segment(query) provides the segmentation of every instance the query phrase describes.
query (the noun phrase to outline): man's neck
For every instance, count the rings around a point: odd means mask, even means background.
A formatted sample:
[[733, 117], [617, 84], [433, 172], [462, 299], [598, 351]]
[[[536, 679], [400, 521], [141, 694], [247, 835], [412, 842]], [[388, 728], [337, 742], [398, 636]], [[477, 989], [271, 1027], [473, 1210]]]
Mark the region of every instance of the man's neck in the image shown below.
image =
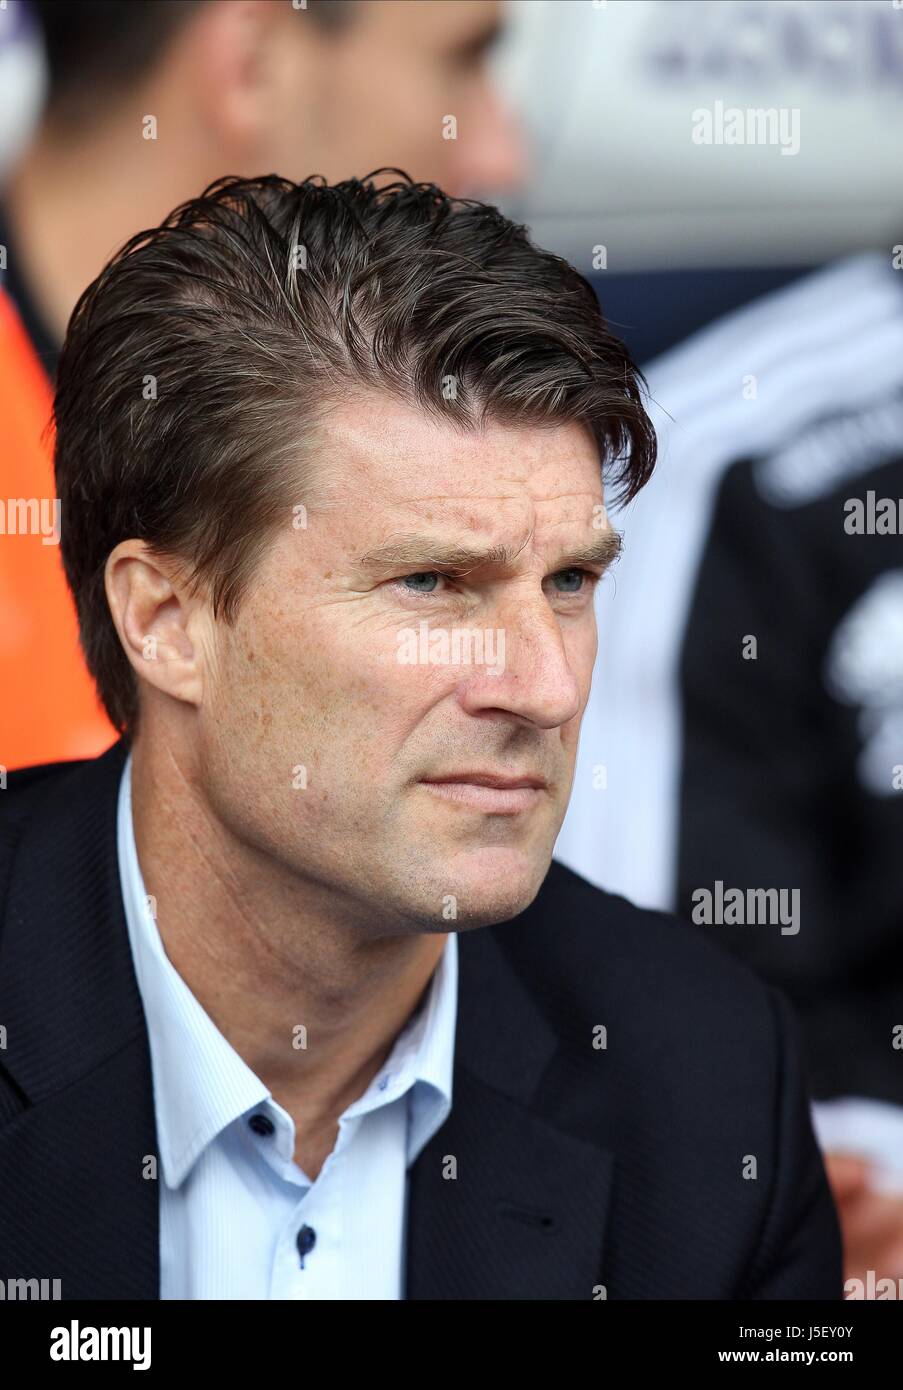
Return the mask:
[[3, 198], [12, 239], [20, 262], [17, 268], [38, 311], [58, 344], [62, 343], [71, 312], [83, 290], [94, 280], [114, 252], [133, 234], [156, 225], [180, 202], [203, 187], [202, 175], [184, 169], [174, 178], [171, 166], [152, 141], [142, 142], [140, 131], [109, 122], [93, 136], [66, 143], [44, 131], [38, 135], [21, 162], [4, 183]]
[[157, 925], [169, 959], [222, 1033], [295, 1121], [299, 1133], [325, 1135], [347, 1107], [364, 1092], [390, 1052], [396, 1038], [423, 998], [448, 937], [441, 933], [414, 933], [373, 938], [358, 934], [340, 911], [330, 916], [327, 894], [274, 866], [260, 853], [236, 842], [216, 820], [173, 756], [149, 755], [138, 736], [133, 747], [132, 804], [136, 846], [146, 891], [156, 899]]

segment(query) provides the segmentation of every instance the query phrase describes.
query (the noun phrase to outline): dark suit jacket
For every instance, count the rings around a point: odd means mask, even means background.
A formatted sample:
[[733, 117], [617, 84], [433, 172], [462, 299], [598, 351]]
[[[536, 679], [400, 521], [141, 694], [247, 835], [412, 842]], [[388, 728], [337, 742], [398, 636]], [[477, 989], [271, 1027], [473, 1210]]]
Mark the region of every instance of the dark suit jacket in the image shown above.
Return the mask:
[[[606, 895], [554, 862], [534, 904], [510, 923], [460, 933], [458, 1016], [451, 1115], [418, 1157], [410, 1173], [406, 1292], [409, 1299], [593, 1299], [620, 1299], [841, 1298], [842, 1278], [838, 1225], [808, 1117], [806, 1084], [787, 1004], [693, 927]], [[143, 1158], [156, 1150], [151, 1066], [145, 1018], [133, 968], [118, 874], [115, 803], [126, 747], [121, 741], [97, 760], [47, 765], [12, 773], [0, 795], [0, 1022], [7, 1030], [0, 1056], [0, 1278], [61, 1278], [64, 1299], [153, 1299], [159, 1297], [158, 1186], [142, 1177]], [[442, 1178], [446, 1154], [457, 1159], [457, 1178]], [[607, 1029], [605, 1048], [592, 1045], [598, 1024]]]

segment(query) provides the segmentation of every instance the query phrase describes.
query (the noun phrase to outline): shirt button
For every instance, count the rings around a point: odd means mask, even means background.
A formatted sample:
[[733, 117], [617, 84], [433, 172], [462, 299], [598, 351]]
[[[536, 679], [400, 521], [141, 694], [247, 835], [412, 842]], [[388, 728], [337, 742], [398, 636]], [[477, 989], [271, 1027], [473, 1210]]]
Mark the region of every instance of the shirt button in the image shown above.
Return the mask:
[[300, 1267], [304, 1269], [304, 1258], [313, 1248], [316, 1242], [316, 1234], [313, 1228], [305, 1224], [299, 1231], [297, 1237], [297, 1246], [301, 1259], [301, 1263]]
[[252, 1131], [261, 1136], [270, 1136], [274, 1131], [275, 1126], [268, 1116], [261, 1114], [256, 1114], [251, 1116], [248, 1122]]

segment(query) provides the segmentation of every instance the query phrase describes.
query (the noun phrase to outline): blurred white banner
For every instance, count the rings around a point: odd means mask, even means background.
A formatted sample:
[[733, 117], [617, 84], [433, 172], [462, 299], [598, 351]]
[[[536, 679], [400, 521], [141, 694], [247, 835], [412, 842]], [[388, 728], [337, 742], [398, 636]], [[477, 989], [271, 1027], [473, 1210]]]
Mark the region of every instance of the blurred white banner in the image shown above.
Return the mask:
[[903, 220], [903, 0], [538, 0], [510, 0], [511, 34], [498, 56], [498, 75], [534, 138], [535, 175], [523, 200], [504, 202], [506, 210], [530, 224], [538, 241], [573, 260], [583, 272], [818, 262], [840, 254], [901, 239]]

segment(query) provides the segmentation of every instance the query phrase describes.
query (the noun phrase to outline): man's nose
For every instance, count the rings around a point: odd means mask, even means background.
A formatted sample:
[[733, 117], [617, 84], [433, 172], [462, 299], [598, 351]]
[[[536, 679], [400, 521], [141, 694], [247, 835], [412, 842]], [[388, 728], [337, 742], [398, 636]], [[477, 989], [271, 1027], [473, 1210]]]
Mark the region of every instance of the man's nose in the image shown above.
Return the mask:
[[457, 145], [457, 158], [453, 174], [455, 190], [461, 197], [492, 194], [509, 194], [517, 191], [526, 183], [530, 165], [527, 146], [521, 122], [486, 81], [482, 85], [474, 109], [470, 114], [471, 129]]
[[567, 651], [556, 615], [550, 610], [543, 596], [534, 602], [524, 602], [506, 607], [505, 613], [498, 616], [499, 625], [484, 637], [484, 655], [491, 652], [494, 658], [476, 667], [460, 687], [459, 696], [463, 707], [469, 714], [480, 715], [493, 710], [512, 714], [540, 728], [549, 729], [559, 727], [574, 718], [582, 707], [582, 690]]

